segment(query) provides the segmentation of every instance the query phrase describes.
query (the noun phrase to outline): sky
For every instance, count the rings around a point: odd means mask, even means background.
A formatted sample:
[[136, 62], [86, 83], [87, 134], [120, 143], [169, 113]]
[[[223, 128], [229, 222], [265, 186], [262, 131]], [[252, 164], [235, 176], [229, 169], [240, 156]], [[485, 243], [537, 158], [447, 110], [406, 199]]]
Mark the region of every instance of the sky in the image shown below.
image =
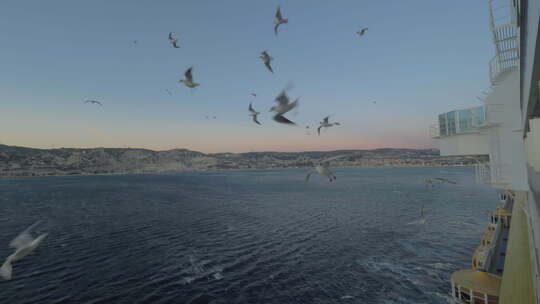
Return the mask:
[[[480, 105], [475, 97], [488, 87], [488, 62], [494, 53], [488, 23], [487, 2], [482, 0], [435, 1], [431, 0], [314, 0], [274, 1], [236, 0], [224, 1], [196, 0], [108, 0], [76, 1], [72, 0], [30, 1], [4, 0], [0, 15], [0, 143], [41, 148], [78, 147], [134, 147], [161, 150], [183, 148], [205, 152], [289, 151], [393, 148], [430, 148], [436, 145], [429, 135], [429, 127], [436, 122], [437, 114], [455, 109]], [[281, 125], [272, 120], [269, 110], [279, 92], [287, 86], [291, 87], [287, 94], [293, 99], [300, 98], [300, 107], [286, 115], [298, 126]], [[308, 124], [313, 131], [327, 114], [343, 125], [328, 129], [319, 136], [305, 132]], [[177, 82], [190, 65], [199, 88], [192, 90]], [[274, 14], [278, 4], [289, 23], [281, 26], [277, 37], [273, 31]], [[273, 58], [274, 74], [268, 72], [258, 57], [266, 49]], [[247, 109], [250, 102], [261, 113], [259, 126], [252, 122]], [[175, 33], [182, 48], [173, 49], [166, 39], [170, 31]], [[359, 38], [354, 32], [368, 26], [367, 34]], [[83, 103], [88, 99], [100, 100], [104, 106]], [[204, 115], [218, 117], [209, 120]]]

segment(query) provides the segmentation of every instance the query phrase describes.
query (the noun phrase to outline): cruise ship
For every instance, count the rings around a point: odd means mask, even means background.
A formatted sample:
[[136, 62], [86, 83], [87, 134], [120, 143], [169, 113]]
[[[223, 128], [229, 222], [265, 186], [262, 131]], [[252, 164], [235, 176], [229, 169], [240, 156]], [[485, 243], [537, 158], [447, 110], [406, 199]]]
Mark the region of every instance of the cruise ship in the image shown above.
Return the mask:
[[494, 209], [487, 214], [485, 231], [480, 238], [477, 249], [472, 248], [471, 267], [453, 272], [450, 277], [450, 292], [455, 303], [479, 304], [517, 304], [540, 303], [540, 99], [540, 37], [539, 32], [540, 0], [487, 0], [489, 23], [495, 53], [488, 66], [490, 86], [477, 97], [482, 105], [463, 109], [457, 109], [438, 115], [438, 122], [431, 127], [431, 134], [438, 142], [441, 155], [489, 155], [489, 162], [475, 164], [475, 176], [477, 182], [490, 185], [499, 191], [500, 200]]

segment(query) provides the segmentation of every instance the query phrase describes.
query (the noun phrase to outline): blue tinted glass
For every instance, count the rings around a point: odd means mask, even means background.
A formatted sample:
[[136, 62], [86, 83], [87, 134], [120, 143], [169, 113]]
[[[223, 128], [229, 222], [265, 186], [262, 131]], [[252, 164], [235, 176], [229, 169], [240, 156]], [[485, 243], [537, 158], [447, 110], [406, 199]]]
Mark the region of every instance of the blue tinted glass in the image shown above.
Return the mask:
[[471, 111], [468, 109], [464, 110], [460, 110], [459, 113], [459, 128], [460, 132], [466, 132], [472, 130], [472, 118]]
[[448, 135], [451, 135], [456, 133], [456, 126], [455, 115], [455, 111], [453, 111], [447, 113], [447, 121], [448, 127], [447, 131]]
[[440, 136], [444, 136], [447, 135], [446, 124], [446, 114], [440, 114], [439, 117], [439, 132]]

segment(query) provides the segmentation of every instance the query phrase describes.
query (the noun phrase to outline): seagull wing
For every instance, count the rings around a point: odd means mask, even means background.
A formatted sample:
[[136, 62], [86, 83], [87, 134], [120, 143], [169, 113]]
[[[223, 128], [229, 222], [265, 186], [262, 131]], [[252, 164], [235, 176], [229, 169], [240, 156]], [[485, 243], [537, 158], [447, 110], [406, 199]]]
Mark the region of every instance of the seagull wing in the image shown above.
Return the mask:
[[170, 40], [173, 40], [174, 39], [173, 36], [173, 32], [170, 32], [168, 36], [169, 41]]
[[286, 118], [280, 114], [278, 114], [274, 116], [273, 119], [277, 122], [285, 124], [290, 124], [295, 125], [295, 123]]
[[256, 124], [261, 125], [261, 124], [257, 119], [257, 115], [253, 115], [253, 120]]
[[441, 178], [437, 177], [438, 178], [433, 178], [433, 180], [437, 180], [448, 183], [453, 184], [457, 184], [457, 182], [449, 180], [445, 178]]
[[331, 116], [328, 116], [324, 118], [323, 121], [324, 123], [328, 123], [329, 121], [329, 117]]
[[275, 16], [278, 21], [281, 21], [283, 19], [282, 16], [279, 5], [278, 8], [277, 8]]
[[37, 221], [37, 222], [28, 227], [10, 242], [9, 247], [17, 249], [26, 246], [31, 243], [35, 239], [31, 236], [30, 231], [30, 230], [41, 223], [41, 221]]
[[285, 105], [289, 104], [289, 100], [288, 96], [287, 96], [285, 91], [283, 91], [276, 97], [275, 101], [280, 105]]
[[265, 63], [264, 63], [266, 67], [270, 72], [274, 73], [272, 68], [270, 64], [270, 61], [265, 61]]
[[278, 29], [280, 24], [279, 23], [275, 25], [274, 30], [276, 36], [278, 33]]
[[176, 48], [180, 48], [180, 46], [178, 46], [178, 41], [175, 39], [170, 41], [172, 41], [172, 44], [175, 49]]
[[322, 125], [318, 127], [317, 131], [319, 136], [320, 136], [320, 131], [322, 127]]
[[313, 173], [313, 171], [309, 172], [306, 176], [305, 182], [308, 182], [310, 178]]
[[253, 109], [252, 104], [251, 102], [249, 105], [248, 111], [249, 110], [251, 113], [256, 114], [256, 111]]
[[187, 81], [192, 82], [193, 80], [192, 71], [192, 67], [191, 67], [187, 69], [184, 75], [185, 75]]
[[25, 231], [21, 233], [15, 238], [10, 242], [9, 247], [14, 248], [17, 250], [30, 244], [34, 239], [30, 234], [28, 231]]

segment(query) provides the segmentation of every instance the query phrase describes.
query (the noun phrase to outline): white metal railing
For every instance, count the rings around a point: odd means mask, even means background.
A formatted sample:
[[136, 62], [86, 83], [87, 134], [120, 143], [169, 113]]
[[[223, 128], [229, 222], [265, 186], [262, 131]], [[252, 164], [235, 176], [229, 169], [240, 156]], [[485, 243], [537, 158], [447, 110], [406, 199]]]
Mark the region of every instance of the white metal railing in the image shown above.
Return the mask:
[[492, 84], [498, 83], [507, 72], [514, 71], [518, 69], [519, 63], [519, 58], [517, 49], [499, 54], [490, 60], [489, 64], [489, 68], [490, 80]]
[[491, 182], [491, 168], [489, 164], [483, 163], [479, 163], [475, 165], [475, 175], [476, 181], [477, 183], [488, 184]]
[[438, 124], [432, 124], [434, 125], [430, 125], [429, 130], [429, 134], [430, 138], [436, 138], [440, 137], [440, 133], [439, 126]]
[[488, 184], [501, 184], [508, 183], [509, 181], [508, 175], [506, 171], [508, 166], [502, 164], [492, 165], [485, 163], [479, 163], [475, 165], [475, 178], [477, 183]]

